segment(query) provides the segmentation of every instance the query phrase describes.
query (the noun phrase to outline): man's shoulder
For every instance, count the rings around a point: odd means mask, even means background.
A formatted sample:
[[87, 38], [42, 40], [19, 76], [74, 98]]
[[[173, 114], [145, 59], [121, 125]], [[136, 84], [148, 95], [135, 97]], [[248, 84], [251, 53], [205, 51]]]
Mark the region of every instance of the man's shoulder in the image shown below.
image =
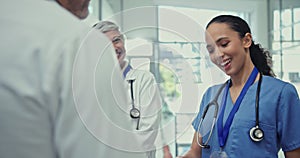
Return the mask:
[[137, 69], [132, 69], [131, 75], [138, 78], [138, 77], [147, 78], [153, 78], [154, 76], [150, 71]]
[[[33, 30], [39, 32], [39, 36], [42, 36], [49, 40], [53, 39], [66, 38], [71, 38], [80, 34], [87, 31], [88, 26], [86, 26], [75, 16], [67, 10], [54, 1], [30, 0], [24, 2], [18, 1], [19, 5], [24, 6], [20, 12], [10, 15], [12, 20], [24, 27], [28, 30]], [[19, 18], [22, 17], [31, 17], [30, 19], [26, 18]]]

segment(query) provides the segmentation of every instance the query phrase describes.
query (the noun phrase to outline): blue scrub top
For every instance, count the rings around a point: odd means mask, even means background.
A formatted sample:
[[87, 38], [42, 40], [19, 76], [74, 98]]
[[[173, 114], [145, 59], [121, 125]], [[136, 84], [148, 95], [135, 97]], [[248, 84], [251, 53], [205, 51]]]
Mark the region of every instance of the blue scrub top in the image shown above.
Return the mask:
[[[263, 76], [260, 95], [259, 114], [259, 123], [260, 127], [264, 132], [264, 137], [262, 141], [258, 142], [252, 141], [249, 135], [249, 130], [255, 126], [255, 99], [258, 82], [255, 82], [248, 90], [239, 108], [234, 117], [228, 136], [226, 143], [223, 149], [230, 158], [273, 158], [277, 157], [280, 147], [284, 151], [290, 151], [300, 147], [300, 127], [298, 122], [300, 119], [300, 104], [299, 97], [295, 88], [292, 84], [280, 80], [269, 76]], [[195, 130], [198, 131], [200, 119], [202, 115], [204, 107], [210, 102], [212, 101], [221, 85], [216, 85], [209, 88], [204, 95], [200, 107], [200, 111], [192, 124]], [[210, 149], [202, 149], [202, 157], [209, 157], [213, 151], [220, 151], [217, 130], [217, 126], [215, 125], [212, 136], [208, 143], [210, 145]], [[203, 135], [203, 141], [205, 142], [208, 136], [213, 116], [212, 114], [213, 108], [211, 107], [204, 120], [201, 128], [199, 132]], [[228, 92], [223, 124], [223, 126], [233, 106], [233, 104], [230, 96], [230, 92]], [[221, 106], [221, 102], [225, 88], [218, 98], [219, 106]], [[219, 107], [219, 112], [221, 111], [221, 107]]]

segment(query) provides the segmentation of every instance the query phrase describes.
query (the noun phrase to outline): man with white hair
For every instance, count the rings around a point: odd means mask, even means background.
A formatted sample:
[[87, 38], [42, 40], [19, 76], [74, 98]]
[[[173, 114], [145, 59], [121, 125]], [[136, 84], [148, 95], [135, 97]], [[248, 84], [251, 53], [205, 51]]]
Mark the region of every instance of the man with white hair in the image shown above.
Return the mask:
[[[94, 28], [105, 34], [112, 43], [115, 50], [115, 54], [118, 61], [123, 74], [124, 79], [127, 83], [128, 91], [131, 97], [131, 101], [132, 107], [128, 112], [132, 119], [130, 126], [135, 130], [137, 134], [142, 134], [146, 135], [142, 139], [138, 139], [143, 143], [145, 150], [149, 150], [146, 157], [149, 158], [154, 158], [156, 154], [155, 153], [155, 144], [154, 146], [155, 139], [161, 139], [156, 135], [162, 130], [158, 130], [160, 127], [162, 102], [161, 98], [157, 84], [153, 75], [150, 71], [141, 70], [133, 68], [126, 59], [125, 39], [118, 26], [114, 22], [108, 21], [101, 21], [93, 26]], [[168, 146], [166, 145], [164, 148], [165, 153], [164, 154], [166, 158], [171, 156]]]

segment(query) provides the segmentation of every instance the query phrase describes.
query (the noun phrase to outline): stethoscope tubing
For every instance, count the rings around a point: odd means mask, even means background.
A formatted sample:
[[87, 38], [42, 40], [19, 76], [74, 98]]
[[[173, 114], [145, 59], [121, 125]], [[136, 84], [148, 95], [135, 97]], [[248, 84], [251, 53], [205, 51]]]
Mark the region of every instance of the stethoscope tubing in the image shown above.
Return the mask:
[[[205, 108], [200, 120], [200, 122], [197, 129], [198, 129], [197, 132], [198, 133], [197, 138], [197, 142], [200, 147], [205, 148], [210, 148], [210, 145], [209, 147], [208, 143], [212, 134], [213, 129], [215, 125], [217, 118], [219, 106], [217, 101], [219, 97], [219, 96], [224, 88], [227, 84], [227, 80], [218, 90], [217, 94], [214, 98]], [[213, 123], [212, 123], [208, 138], [206, 142], [202, 144], [200, 143], [199, 138], [200, 132], [200, 128], [206, 115], [208, 111], [208, 110], [211, 106], [215, 106], [214, 114], [213, 119]]]
[[140, 116], [140, 110], [139, 110], [135, 107], [135, 103], [133, 91], [133, 82], [136, 81], [132, 79], [127, 81], [130, 83], [131, 98], [132, 102], [132, 107], [130, 111], [130, 114], [131, 118], [136, 119], [137, 119], [137, 123], [136, 130], [139, 130]]
[[[213, 100], [206, 106], [201, 117], [200, 122], [197, 129], [198, 134], [197, 137], [197, 142], [200, 147], [208, 149], [211, 147], [208, 144], [209, 141], [211, 137], [217, 118], [219, 107], [219, 105], [217, 101], [221, 92], [228, 83], [227, 82], [229, 81], [227, 81], [219, 88], [217, 93]], [[257, 142], [262, 140], [264, 136], [264, 132], [263, 131], [259, 126], [259, 102], [260, 94], [262, 79], [263, 78], [262, 73], [259, 73], [259, 79], [256, 92], [255, 111], [255, 119], [256, 117], [255, 126], [252, 128], [251, 128], [249, 133], [250, 135], [251, 140]], [[204, 119], [206, 115], [208, 110], [211, 106], [215, 106], [215, 109], [213, 118], [213, 122], [207, 139], [204, 143], [200, 143], [199, 139], [200, 135], [200, 129], [202, 125]]]

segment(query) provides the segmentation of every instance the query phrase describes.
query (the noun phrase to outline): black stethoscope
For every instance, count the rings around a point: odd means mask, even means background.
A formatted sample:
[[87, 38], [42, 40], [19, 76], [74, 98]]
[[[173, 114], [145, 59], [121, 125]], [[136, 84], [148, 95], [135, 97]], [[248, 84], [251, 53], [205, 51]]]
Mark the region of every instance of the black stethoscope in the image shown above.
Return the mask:
[[135, 104], [133, 90], [133, 82], [136, 80], [132, 79], [127, 81], [130, 83], [131, 98], [132, 102], [132, 107], [130, 111], [130, 115], [132, 119], [137, 119], [137, 125], [136, 130], [139, 130], [140, 112], [140, 110], [135, 107]]
[[[208, 143], [210, 139], [216, 122], [218, 113], [219, 105], [217, 101], [222, 90], [223, 90], [227, 83], [227, 80], [218, 90], [218, 91], [215, 97], [205, 108], [203, 113], [201, 117], [200, 124], [199, 122], [197, 133], [198, 131], [197, 141], [198, 145], [203, 148], [210, 148], [210, 144], [209, 146]], [[262, 75], [260, 72], [259, 80], [256, 93], [255, 107], [256, 117], [255, 126], [249, 130], [249, 135], [252, 141], [258, 142], [262, 140], [264, 138], [264, 134], [263, 130], [259, 127], [259, 98], [261, 85], [262, 79]], [[202, 125], [204, 119], [208, 110], [211, 106], [215, 106], [215, 108], [213, 117], [213, 121], [207, 140], [203, 143], [204, 142], [200, 143], [199, 141], [200, 129]]]

